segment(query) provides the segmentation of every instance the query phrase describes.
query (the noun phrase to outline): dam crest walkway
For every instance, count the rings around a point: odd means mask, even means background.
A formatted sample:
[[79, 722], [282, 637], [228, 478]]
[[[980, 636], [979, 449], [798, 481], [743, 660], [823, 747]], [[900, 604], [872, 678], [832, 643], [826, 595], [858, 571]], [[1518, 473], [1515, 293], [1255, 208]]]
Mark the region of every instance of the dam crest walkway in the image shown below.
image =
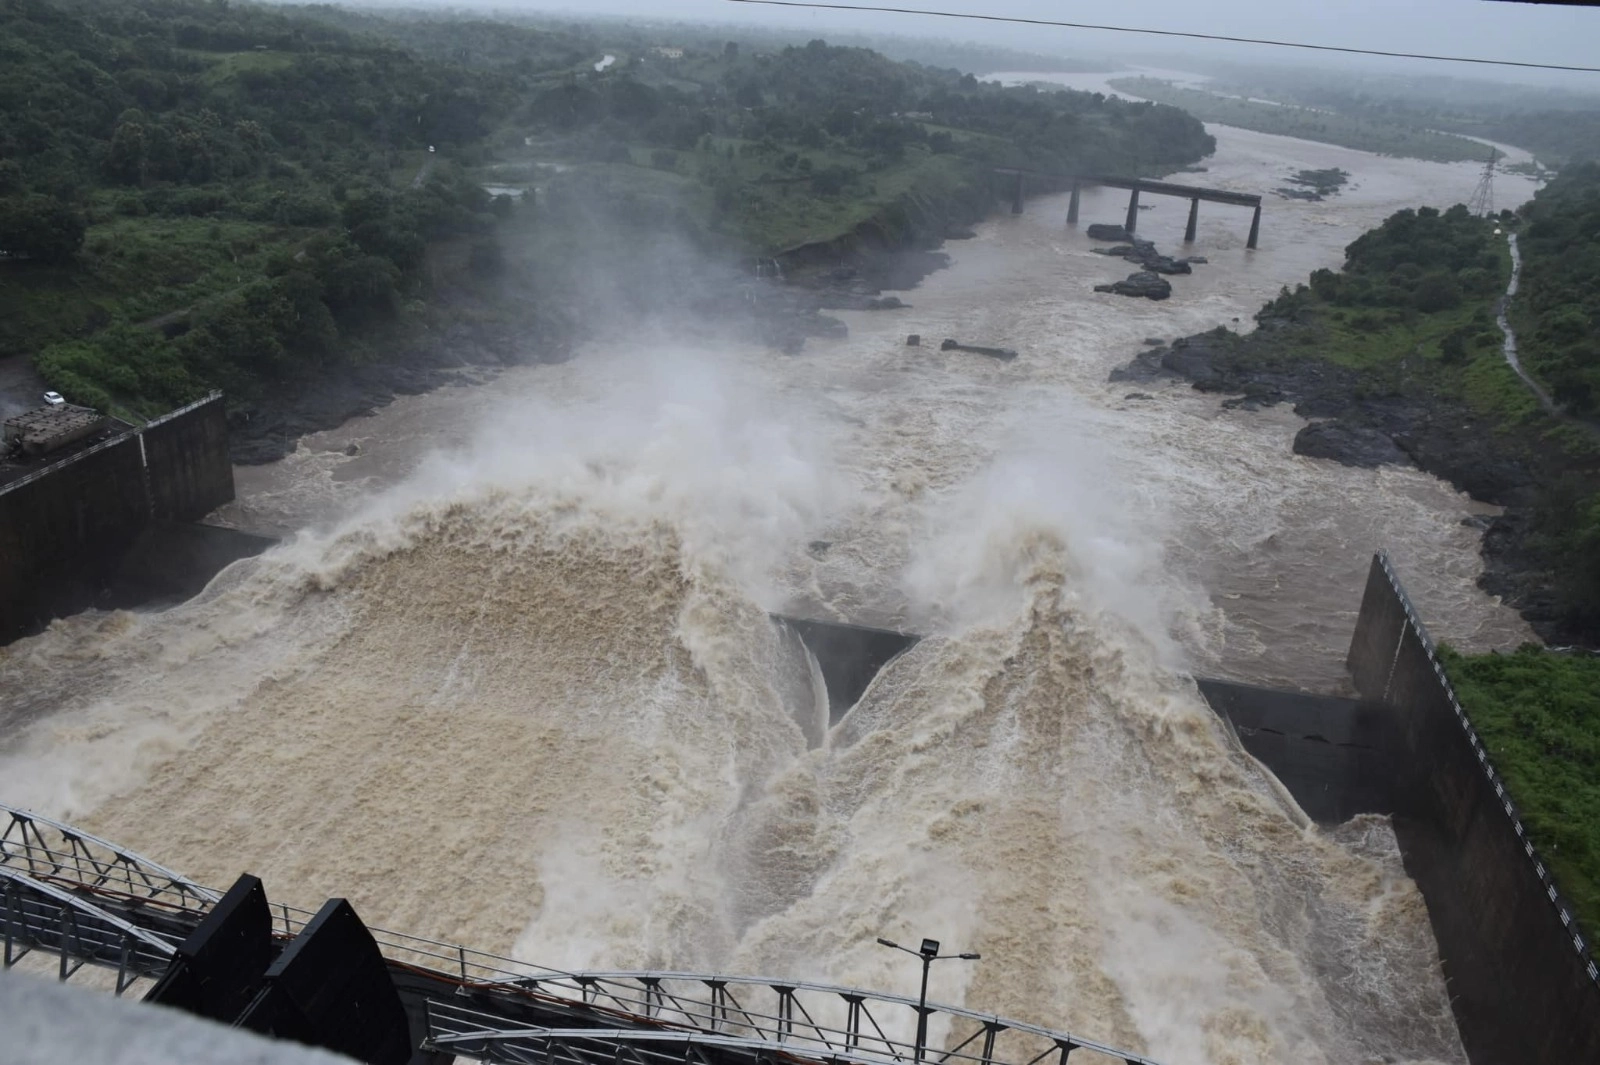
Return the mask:
[[[1087, 1065], [1106, 1062], [1157, 1065], [1153, 1060], [1078, 1035], [954, 1006], [848, 987], [760, 977], [665, 971], [567, 971], [510, 959], [455, 944], [369, 928], [416, 1027], [426, 1031], [417, 1052], [512, 1065], [922, 1065]], [[0, 803], [0, 918], [4, 968], [46, 966], [63, 981], [87, 967], [114, 974], [115, 994], [162, 979], [187, 939], [223, 899], [222, 893], [68, 824]], [[305, 931], [317, 914], [272, 902], [273, 937], [286, 944]], [[927, 1013], [927, 1046], [914, 1042], [919, 1011]]]

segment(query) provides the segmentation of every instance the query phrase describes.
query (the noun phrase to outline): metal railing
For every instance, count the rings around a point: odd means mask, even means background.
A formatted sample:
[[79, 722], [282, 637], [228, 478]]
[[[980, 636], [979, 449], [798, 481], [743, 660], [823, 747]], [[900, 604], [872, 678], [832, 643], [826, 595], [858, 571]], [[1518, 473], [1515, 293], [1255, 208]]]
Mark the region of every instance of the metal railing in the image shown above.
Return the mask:
[[204, 913], [222, 894], [198, 885], [179, 874], [137, 854], [70, 825], [0, 803], [0, 869], [17, 870], [38, 881], [141, 901], [156, 902], [177, 910]]
[[[370, 927], [381, 953], [392, 963], [444, 981], [476, 1003], [430, 1000], [430, 1038], [440, 1049], [486, 1061], [520, 1063], [537, 1047], [543, 1065], [600, 1065], [597, 1048], [604, 1044], [606, 1065], [628, 1058], [636, 1065], [657, 1065], [711, 1055], [888, 1065], [913, 1061], [918, 999], [826, 984], [743, 976], [665, 971], [574, 971], [554, 969], [441, 941]], [[62, 954], [62, 979], [86, 962], [118, 970], [118, 991], [141, 976], [158, 975], [185, 933], [196, 927], [222, 893], [64, 823], [0, 804], [0, 883], [15, 885], [15, 926], [21, 954], [34, 947]], [[1077, 1035], [953, 1006], [928, 1003], [925, 1008], [933, 1032], [924, 1060], [939, 1065], [1064, 1065], [1073, 1050], [1091, 1051], [1130, 1065], [1158, 1065], [1149, 1059]], [[571, 1027], [535, 1027], [482, 1009], [496, 999], [511, 999], [575, 1021]], [[271, 904], [274, 935], [285, 941], [299, 934], [316, 913], [283, 903]], [[13, 961], [8, 923], [6, 967]]]
[[1539, 880], [1542, 891], [1560, 922], [1571, 947], [1577, 954], [1590, 980], [1600, 987], [1600, 966], [1594, 958], [1570, 905], [1558, 888], [1552, 874], [1536, 848], [1501, 775], [1495, 769], [1486, 748], [1459, 700], [1438, 657], [1436, 646], [1404, 588], [1386, 551], [1378, 551], [1377, 559], [1393, 593], [1404, 611], [1405, 618], [1391, 664], [1391, 675], [1408, 627], [1416, 636], [1466, 738], [1518, 841], [1531, 870]]
[[70, 890], [33, 879], [16, 870], [0, 866], [0, 943], [3, 947], [3, 967], [8, 970], [36, 949], [57, 956], [57, 978], [65, 982], [86, 964], [116, 970], [115, 993], [119, 995], [140, 978], [154, 979], [166, 971], [177, 946], [172, 939], [138, 925]]

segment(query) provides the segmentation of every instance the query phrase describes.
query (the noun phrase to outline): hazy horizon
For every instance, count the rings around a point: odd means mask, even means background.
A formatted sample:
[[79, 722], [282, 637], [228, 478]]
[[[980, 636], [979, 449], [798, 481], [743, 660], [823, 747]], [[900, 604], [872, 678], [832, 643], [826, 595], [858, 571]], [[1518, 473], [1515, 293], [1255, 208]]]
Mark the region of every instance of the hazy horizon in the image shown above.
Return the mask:
[[[1132, 12], [1045, 0], [1007, 0], [999, 5], [976, 0], [938, 0], [928, 6], [950, 12], [1104, 23], [1142, 28], [1266, 38], [1324, 45], [1594, 67], [1593, 41], [1600, 40], [1600, 9], [1481, 0], [1420, 0], [1405, 6], [1373, 0], [1330, 0], [1310, 13], [1261, 0], [1221, 0], [1201, 8], [1169, 0], [1150, 0]], [[970, 43], [1065, 57], [1185, 55], [1201, 60], [1434, 75], [1548, 85], [1600, 94], [1600, 73], [1564, 72], [1437, 61], [1370, 58], [1285, 48], [1113, 32], [886, 13], [784, 8], [717, 0], [567, 0], [351, 0], [348, 6], [372, 8], [414, 8], [575, 18], [633, 17], [817, 34], [886, 34]]]

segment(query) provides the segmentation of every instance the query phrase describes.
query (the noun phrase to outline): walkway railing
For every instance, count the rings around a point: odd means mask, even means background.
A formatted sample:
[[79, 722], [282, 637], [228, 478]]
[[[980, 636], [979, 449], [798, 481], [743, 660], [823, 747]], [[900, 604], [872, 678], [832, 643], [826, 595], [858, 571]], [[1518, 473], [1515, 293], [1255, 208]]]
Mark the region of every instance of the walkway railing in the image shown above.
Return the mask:
[[[430, 1046], [483, 1061], [548, 1065], [695, 1065], [717, 1065], [728, 1058], [889, 1065], [916, 1059], [917, 999], [826, 984], [743, 976], [662, 971], [573, 971], [549, 968], [451, 943], [374, 928], [371, 932], [386, 960], [453, 986], [458, 996], [429, 1000]], [[138, 979], [158, 977], [183, 939], [222, 895], [143, 857], [61, 822], [0, 804], [0, 924], [4, 925], [6, 968], [33, 949], [61, 955], [59, 977], [65, 980], [85, 964], [117, 970], [117, 994]], [[937, 1065], [1065, 1065], [1079, 1049], [1128, 1065], [1158, 1065], [1149, 1059], [1077, 1035], [953, 1006], [927, 1004], [929, 1038], [922, 1060]], [[512, 1020], [489, 1005], [508, 998], [571, 1018], [571, 1027], [542, 1027]], [[300, 933], [315, 913], [277, 902], [271, 908], [275, 935], [287, 941]]]

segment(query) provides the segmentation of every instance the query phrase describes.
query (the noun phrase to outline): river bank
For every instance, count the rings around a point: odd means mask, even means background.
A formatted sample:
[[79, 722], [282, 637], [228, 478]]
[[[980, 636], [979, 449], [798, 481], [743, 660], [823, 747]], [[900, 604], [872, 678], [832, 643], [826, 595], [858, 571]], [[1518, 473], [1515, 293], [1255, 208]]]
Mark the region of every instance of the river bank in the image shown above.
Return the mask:
[[[504, 367], [562, 362], [586, 341], [618, 330], [757, 343], [784, 354], [798, 354], [810, 338], [843, 338], [848, 327], [827, 311], [904, 309], [904, 301], [883, 293], [908, 291], [951, 260], [940, 249], [947, 238], [962, 239], [983, 216], [978, 187], [962, 186], [952, 196], [904, 196], [883, 207], [873, 218], [843, 234], [761, 259], [730, 252], [705, 254], [682, 242], [654, 240], [641, 256], [584, 262], [572, 273], [608, 277], [605, 287], [566, 286], [556, 311], [544, 310], [523, 287], [485, 286], [485, 291], [447, 293], [423, 318], [395, 324], [379, 358], [337, 364], [271, 387], [231, 408], [232, 454], [237, 465], [257, 465], [276, 461], [291, 453], [301, 437], [333, 429], [388, 405], [397, 397], [422, 394], [445, 386], [476, 383]], [[514, 269], [537, 272], [538, 263], [512, 258]]]
[[1244, 336], [1219, 329], [1148, 348], [1109, 376], [1112, 382], [1139, 384], [1163, 378], [1187, 381], [1198, 392], [1229, 395], [1223, 406], [1254, 411], [1283, 403], [1308, 422], [1292, 438], [1293, 453], [1357, 468], [1413, 467], [1443, 480], [1474, 499], [1503, 509], [1498, 515], [1466, 517], [1463, 523], [1482, 532], [1481, 551], [1484, 567], [1477, 586], [1513, 606], [1546, 643], [1592, 643], [1594, 634], [1572, 626], [1562, 608], [1560, 591], [1536, 547], [1534, 521], [1542, 478], [1549, 474], [1529, 457], [1539, 453], [1539, 430], [1518, 430], [1433, 389], [1373, 390], [1371, 376], [1298, 351], [1309, 325], [1292, 317], [1263, 314], [1255, 332]]

